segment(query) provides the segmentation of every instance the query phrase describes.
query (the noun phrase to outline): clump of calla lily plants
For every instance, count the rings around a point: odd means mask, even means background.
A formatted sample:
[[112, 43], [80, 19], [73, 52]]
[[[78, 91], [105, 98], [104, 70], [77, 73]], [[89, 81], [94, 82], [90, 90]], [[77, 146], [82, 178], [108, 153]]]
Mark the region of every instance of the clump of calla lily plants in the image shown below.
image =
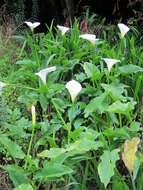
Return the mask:
[[[4, 188], [18, 190], [22, 189], [29, 190], [40, 190], [45, 189], [50, 190], [93, 190], [97, 189], [101, 190], [110, 189], [114, 190], [131, 189], [136, 190], [143, 189], [143, 165], [142, 130], [143, 117], [142, 104], [143, 90], [142, 86], [143, 78], [143, 55], [142, 48], [136, 44], [135, 38], [131, 28], [121, 22], [115, 27], [115, 31], [110, 34], [116, 36], [116, 42], [112, 44], [105, 39], [100, 37], [98, 38], [94, 33], [88, 34], [83, 33], [79, 30], [77, 20], [72, 27], [57, 25], [56, 30], [56, 34], [52, 34], [53, 24], [49, 29], [47, 34], [39, 34], [38, 39], [33, 30], [41, 24], [38, 22], [32, 23], [26, 20], [27, 29], [24, 36], [17, 36], [17, 39], [21, 41], [22, 45], [14, 65], [14, 69], [6, 76], [0, 75], [0, 89], [2, 116], [1, 124], [0, 141], [1, 172], [8, 174], [4, 177], [7, 184]], [[14, 98], [9, 99], [8, 93], [12, 98], [13, 94], [12, 89], [16, 89], [17, 93]], [[14, 107], [10, 106], [12, 100]]]

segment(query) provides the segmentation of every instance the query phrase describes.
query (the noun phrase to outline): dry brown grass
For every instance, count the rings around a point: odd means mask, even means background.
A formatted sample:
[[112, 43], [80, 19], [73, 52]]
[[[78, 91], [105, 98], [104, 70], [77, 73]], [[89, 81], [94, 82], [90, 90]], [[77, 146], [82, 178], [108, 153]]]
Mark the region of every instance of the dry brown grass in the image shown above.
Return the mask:
[[4, 51], [7, 47], [9, 45], [12, 43], [11, 36], [15, 33], [16, 29], [16, 26], [15, 28], [14, 24], [11, 23], [10, 18], [6, 13], [5, 8], [4, 6], [0, 8], [0, 57], [2, 56]]

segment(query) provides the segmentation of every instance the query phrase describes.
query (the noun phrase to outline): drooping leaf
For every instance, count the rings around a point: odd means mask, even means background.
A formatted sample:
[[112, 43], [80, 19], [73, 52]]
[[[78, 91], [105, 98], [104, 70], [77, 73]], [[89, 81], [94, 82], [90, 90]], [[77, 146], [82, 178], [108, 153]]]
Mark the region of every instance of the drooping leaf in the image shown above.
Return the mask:
[[128, 169], [129, 171], [133, 172], [134, 170], [134, 161], [137, 160], [136, 154], [137, 148], [138, 145], [140, 141], [139, 138], [135, 137], [130, 140], [126, 140], [124, 144], [124, 152], [122, 154], [122, 158], [125, 165]]
[[143, 68], [139, 67], [139, 66], [131, 64], [127, 64], [129, 65], [126, 65], [119, 67], [119, 72], [122, 74], [132, 74], [138, 72], [143, 72]]
[[96, 141], [84, 139], [80, 139], [78, 140], [73, 143], [66, 149], [68, 152], [70, 156], [81, 154], [83, 154], [91, 150], [96, 150], [104, 145], [103, 144], [103, 143], [99, 141], [96, 142]]
[[9, 173], [10, 178], [12, 181], [15, 187], [16, 187], [22, 184], [28, 184], [29, 182], [25, 172], [21, 167], [14, 165], [6, 165], [5, 167], [4, 165], [4, 169]]
[[43, 168], [37, 171], [35, 177], [37, 179], [51, 178], [55, 178], [60, 177], [64, 175], [67, 175], [73, 172], [73, 170], [67, 166], [63, 165], [64, 164], [52, 163], [52, 164], [50, 163], [48, 164]]
[[108, 137], [109, 138], [115, 138], [116, 137], [121, 139], [125, 139], [130, 137], [127, 131], [126, 132], [126, 128], [122, 127], [123, 128], [118, 128], [112, 129], [114, 128], [109, 128], [104, 131], [104, 135]]
[[49, 150], [45, 150], [38, 154], [39, 157], [45, 158], [46, 157], [51, 158], [55, 158], [60, 155], [64, 153], [66, 150], [62, 148], [52, 148]]
[[112, 84], [101, 84], [101, 85], [104, 89], [112, 98], [112, 99], [116, 101], [117, 100], [124, 100], [125, 98], [122, 94], [126, 92], [126, 89], [125, 89], [127, 86], [123, 84], [120, 83], [119, 80], [115, 80]]
[[130, 190], [127, 184], [126, 184], [124, 179], [116, 175], [115, 176], [113, 179], [113, 185], [112, 190]]
[[30, 184], [22, 184], [17, 187], [13, 189], [15, 190], [34, 190]]
[[119, 154], [118, 154], [120, 150], [119, 149], [115, 149], [112, 151], [111, 152], [106, 150], [100, 158], [101, 160], [100, 164], [98, 166], [98, 171], [101, 182], [104, 183], [105, 188], [107, 187], [108, 183], [109, 183], [111, 178], [114, 174], [114, 170], [116, 166], [116, 161], [119, 160]]
[[88, 105], [86, 107], [84, 113], [85, 111], [85, 117], [87, 117], [92, 113], [98, 111], [96, 110], [100, 110], [102, 112], [105, 110], [107, 105], [106, 106], [106, 102], [104, 105], [104, 101], [106, 97], [106, 96], [107, 95], [103, 94], [100, 96], [96, 97], [90, 101]]
[[12, 156], [12, 157], [20, 159], [24, 159], [25, 155], [25, 154], [21, 149], [19, 145], [15, 142], [11, 140], [6, 136], [2, 134], [0, 136], [0, 143], [4, 145], [4, 146], [7, 150]]
[[132, 102], [122, 103], [121, 101], [117, 100], [117, 101], [110, 105], [107, 109], [107, 111], [115, 113], [119, 113], [127, 115], [125, 114], [127, 114], [133, 110], [136, 103], [137, 102], [131, 101]]
[[16, 62], [16, 64], [23, 65], [36, 65], [36, 62], [31, 61], [33, 60], [27, 59], [22, 59], [24, 60], [20, 60]]
[[86, 62], [86, 64], [85, 62], [83, 67], [85, 71], [85, 72], [89, 78], [91, 78], [93, 80], [98, 80], [100, 77], [100, 72], [98, 68], [93, 64], [88, 62]]
[[53, 59], [56, 55], [57, 54], [54, 54], [50, 55], [50, 56], [47, 61], [46, 65], [48, 66], [49, 64]]
[[129, 131], [137, 133], [138, 132], [142, 130], [143, 130], [141, 127], [141, 123], [139, 122], [133, 121], [130, 125], [130, 127], [126, 129], [130, 130]]

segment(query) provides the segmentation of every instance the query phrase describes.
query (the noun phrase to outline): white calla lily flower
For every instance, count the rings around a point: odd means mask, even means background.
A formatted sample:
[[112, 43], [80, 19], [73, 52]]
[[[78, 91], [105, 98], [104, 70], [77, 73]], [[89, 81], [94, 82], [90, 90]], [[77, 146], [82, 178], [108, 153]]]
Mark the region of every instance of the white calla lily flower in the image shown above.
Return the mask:
[[33, 104], [31, 108], [32, 118], [32, 125], [35, 126], [36, 122], [36, 117], [35, 106]]
[[33, 29], [40, 25], [40, 22], [34, 22], [34, 23], [27, 21], [23, 22], [26, 24], [30, 27], [31, 31], [35, 30]]
[[123, 38], [125, 35], [130, 29], [129, 27], [122, 23], [121, 23], [119, 24], [118, 25], [118, 26], [120, 30], [121, 34], [121, 38]]
[[43, 69], [39, 72], [34, 74], [37, 75], [41, 78], [41, 79], [44, 84], [46, 84], [46, 78], [47, 74], [56, 70], [56, 66], [52, 66], [54, 67], [49, 67], [45, 69]]
[[69, 32], [69, 28], [64, 26], [58, 25], [57, 24], [57, 27], [61, 32], [63, 36], [68, 30]]
[[67, 82], [66, 87], [69, 92], [71, 96], [72, 102], [76, 101], [75, 100], [75, 99], [79, 93], [81, 91], [82, 87], [80, 83], [74, 80], [70, 80], [72, 81]]
[[95, 42], [99, 40], [99, 39], [96, 38], [96, 35], [92, 34], [83, 34], [78, 37], [84, 39], [85, 39], [89, 41], [94, 44]]
[[106, 62], [109, 73], [110, 72], [113, 65], [122, 61], [119, 60], [117, 59], [105, 58], [101, 58]]
[[0, 96], [2, 93], [3, 86], [4, 87], [8, 84], [1, 82], [0, 83]]

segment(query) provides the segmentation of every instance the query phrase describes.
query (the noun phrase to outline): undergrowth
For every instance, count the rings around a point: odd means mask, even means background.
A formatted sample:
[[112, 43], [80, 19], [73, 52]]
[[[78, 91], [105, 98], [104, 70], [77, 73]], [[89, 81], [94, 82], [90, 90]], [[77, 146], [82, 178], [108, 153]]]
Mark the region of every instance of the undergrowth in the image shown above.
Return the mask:
[[[0, 62], [1, 66], [0, 71], [1, 86], [0, 109], [1, 116], [0, 123], [1, 126], [0, 133], [1, 187], [4, 189], [10, 189], [21, 190], [19, 189], [35, 190], [50, 189], [54, 190], [63, 189], [87, 190], [97, 189], [102, 190], [107, 189], [118, 190], [123, 189], [127, 190], [132, 189], [141, 190], [143, 177], [142, 172], [143, 167], [142, 133], [143, 111], [142, 112], [143, 80], [143, 54], [142, 47], [136, 42], [136, 38], [132, 29], [122, 38], [118, 27], [109, 25], [108, 30], [103, 30], [104, 24], [98, 31], [97, 36], [99, 40], [92, 44], [90, 41], [80, 38], [81, 33], [77, 20], [70, 28], [68, 32], [63, 35], [56, 27], [56, 34], [53, 34], [53, 24], [48, 30], [47, 34], [34, 34], [34, 31], [25, 31], [25, 35], [10, 35], [9, 42], [5, 45], [1, 40], [0, 47], [2, 52]], [[109, 68], [106, 58], [118, 61]], [[67, 85], [71, 81], [75, 85], [71, 92]], [[78, 92], [75, 81], [81, 88]]]

